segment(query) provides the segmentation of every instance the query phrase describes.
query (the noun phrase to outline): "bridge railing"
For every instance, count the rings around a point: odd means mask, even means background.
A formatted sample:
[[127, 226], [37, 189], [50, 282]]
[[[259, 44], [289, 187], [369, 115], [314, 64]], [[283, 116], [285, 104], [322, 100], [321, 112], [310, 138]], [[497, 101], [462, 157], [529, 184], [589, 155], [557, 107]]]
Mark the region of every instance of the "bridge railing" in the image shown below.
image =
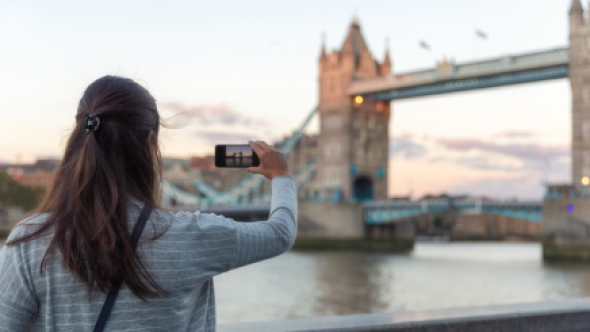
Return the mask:
[[426, 205], [429, 206], [445, 205], [462, 206], [472, 206], [478, 204], [482, 206], [495, 206], [508, 207], [512, 206], [517, 207], [542, 207], [542, 201], [510, 201], [488, 200], [484, 200], [472, 198], [468, 199], [444, 199], [422, 200], [411, 201], [385, 200], [364, 202], [363, 205], [365, 208], [384, 207], [397, 207], [420, 206]]
[[437, 213], [447, 211], [457, 211], [483, 213], [503, 216], [535, 222], [543, 222], [543, 203], [540, 201], [491, 201], [469, 198], [467, 199], [444, 199], [413, 201], [378, 201], [366, 202], [363, 204], [364, 214], [364, 222], [369, 225], [405, 219], [431, 213]]
[[544, 197], [546, 199], [550, 199], [571, 198], [586, 198], [590, 197], [589, 191], [586, 187], [585, 190], [579, 191], [572, 190], [567, 192], [547, 192]]

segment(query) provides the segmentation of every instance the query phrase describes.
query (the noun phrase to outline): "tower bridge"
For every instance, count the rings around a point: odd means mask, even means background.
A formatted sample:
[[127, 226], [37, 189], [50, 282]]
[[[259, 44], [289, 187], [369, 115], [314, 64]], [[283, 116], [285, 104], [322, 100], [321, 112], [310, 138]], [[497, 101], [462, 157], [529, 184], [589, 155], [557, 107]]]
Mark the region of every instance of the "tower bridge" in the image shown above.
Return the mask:
[[[300, 193], [300, 215], [327, 236], [360, 237], [364, 226], [406, 220], [410, 217], [449, 209], [449, 202], [430, 203], [420, 202], [392, 202], [387, 200], [388, 168], [389, 119], [394, 105], [393, 100], [535, 82], [569, 77], [572, 91], [572, 161], [571, 174], [573, 184], [568, 187], [572, 197], [588, 197], [588, 189], [581, 180], [590, 176], [590, 25], [586, 22], [580, 0], [573, 0], [570, 12], [570, 42], [568, 46], [522, 54], [516, 54], [465, 63], [443, 60], [431, 69], [395, 74], [388, 49], [380, 63], [371, 53], [362, 35], [360, 23], [354, 19], [340, 49], [328, 52], [322, 44], [319, 60], [319, 85], [318, 104], [306, 117], [294, 134], [283, 141], [278, 148], [288, 156], [297, 148], [311, 119], [317, 115], [320, 121], [317, 154], [302, 164], [292, 175]], [[261, 176], [250, 174], [226, 190], [218, 190], [197, 179], [194, 184], [200, 195], [191, 194], [165, 182], [163, 201], [209, 209], [223, 205], [237, 211], [249, 205], [268, 206], [270, 199], [270, 190]], [[484, 213], [507, 216], [537, 223], [543, 221], [543, 202], [516, 203], [461, 201], [454, 206], [460, 210], [475, 210]], [[560, 200], [560, 195], [547, 198]]]

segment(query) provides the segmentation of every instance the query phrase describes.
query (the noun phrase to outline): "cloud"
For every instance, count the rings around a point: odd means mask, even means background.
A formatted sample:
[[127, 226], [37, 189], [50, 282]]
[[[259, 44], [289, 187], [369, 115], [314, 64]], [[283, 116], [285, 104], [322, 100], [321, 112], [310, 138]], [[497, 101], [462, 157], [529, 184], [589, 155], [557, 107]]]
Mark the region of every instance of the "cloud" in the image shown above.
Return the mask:
[[491, 158], [488, 156], [478, 156], [476, 157], [463, 157], [455, 159], [454, 163], [476, 169], [487, 170], [519, 171], [522, 170], [522, 166], [516, 166], [513, 164], [498, 163], [497, 158]]
[[226, 125], [231, 125], [240, 124], [247, 125], [255, 123], [258, 124], [262, 124], [262, 121], [255, 121], [251, 118], [238, 113], [229, 108], [225, 105], [221, 104], [216, 106], [206, 105], [186, 106], [180, 103], [174, 102], [170, 102], [162, 104], [163, 108], [177, 113], [181, 116], [185, 116], [199, 120], [203, 124], [211, 124], [218, 123]]
[[487, 170], [497, 170], [511, 172], [554, 172], [559, 171], [564, 173], [568, 171], [570, 166], [570, 162], [564, 162], [560, 160], [556, 160], [552, 162], [545, 162], [545, 160], [531, 159], [526, 159], [516, 164], [503, 162], [491, 156], [479, 156], [475, 157], [463, 157], [452, 160], [451, 162], [476, 169]]
[[213, 144], [246, 144], [250, 140], [259, 140], [258, 136], [249, 134], [232, 133], [224, 132], [196, 132], [195, 135], [196, 136]]
[[570, 156], [570, 147], [566, 145], [552, 146], [536, 144], [498, 144], [481, 140], [473, 139], [440, 139], [436, 141], [448, 149], [459, 151], [479, 150], [485, 152], [490, 152], [505, 155], [522, 159], [549, 159], [567, 156]]
[[494, 137], [501, 138], [523, 138], [535, 136], [538, 134], [531, 132], [527, 131], [523, 131], [514, 130], [510, 131], [507, 131], [496, 134]]
[[405, 134], [397, 136], [390, 137], [389, 142], [389, 156], [392, 160], [399, 157], [409, 159], [420, 157], [426, 155], [428, 151], [425, 146], [416, 142], [411, 134]]
[[539, 177], [533, 177], [527, 175], [523, 176], [512, 176], [499, 178], [497, 177], [489, 177], [465, 180], [450, 186], [447, 191], [455, 195], [461, 194], [484, 195], [499, 199], [506, 199], [518, 196], [520, 200], [539, 200], [542, 196], [544, 191]]

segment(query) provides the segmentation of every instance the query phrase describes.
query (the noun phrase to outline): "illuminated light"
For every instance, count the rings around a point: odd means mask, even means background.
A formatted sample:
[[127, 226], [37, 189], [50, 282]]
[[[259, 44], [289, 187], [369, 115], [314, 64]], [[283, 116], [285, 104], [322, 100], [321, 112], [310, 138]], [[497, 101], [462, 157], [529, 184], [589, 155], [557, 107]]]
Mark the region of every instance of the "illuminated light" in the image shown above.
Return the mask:
[[584, 186], [588, 186], [590, 183], [590, 178], [588, 176], [584, 176], [583, 178], [582, 176], [581, 182]]
[[572, 212], [573, 212], [574, 209], [573, 204], [572, 206], [571, 204], [567, 206], [567, 211]]
[[361, 104], [363, 101], [363, 97], [359, 95], [360, 96], [356, 96], [355, 98], [355, 102], [358, 104]]

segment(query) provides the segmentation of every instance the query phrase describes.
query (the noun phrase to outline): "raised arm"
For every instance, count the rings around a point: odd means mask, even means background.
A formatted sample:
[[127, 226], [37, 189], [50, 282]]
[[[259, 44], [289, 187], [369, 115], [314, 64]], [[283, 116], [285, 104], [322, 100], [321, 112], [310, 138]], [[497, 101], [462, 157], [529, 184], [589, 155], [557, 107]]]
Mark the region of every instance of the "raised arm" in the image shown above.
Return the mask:
[[237, 248], [235, 260], [232, 265], [232, 269], [282, 254], [290, 249], [295, 240], [297, 232], [297, 197], [295, 185], [291, 177], [289, 166], [285, 157], [282, 153], [262, 142], [249, 142], [260, 159], [260, 166], [248, 168], [250, 172], [264, 175], [272, 181], [272, 198], [269, 219], [265, 221], [246, 223], [238, 223], [236, 227], [237, 233]]
[[282, 177], [277, 177], [272, 180], [272, 201], [269, 219], [266, 221], [237, 223], [236, 227], [237, 235], [237, 244], [235, 258], [231, 268], [236, 268], [266, 259], [277, 256], [289, 250], [292, 246], [295, 240], [297, 232], [297, 209], [296, 190], [293, 181], [290, 177]]

